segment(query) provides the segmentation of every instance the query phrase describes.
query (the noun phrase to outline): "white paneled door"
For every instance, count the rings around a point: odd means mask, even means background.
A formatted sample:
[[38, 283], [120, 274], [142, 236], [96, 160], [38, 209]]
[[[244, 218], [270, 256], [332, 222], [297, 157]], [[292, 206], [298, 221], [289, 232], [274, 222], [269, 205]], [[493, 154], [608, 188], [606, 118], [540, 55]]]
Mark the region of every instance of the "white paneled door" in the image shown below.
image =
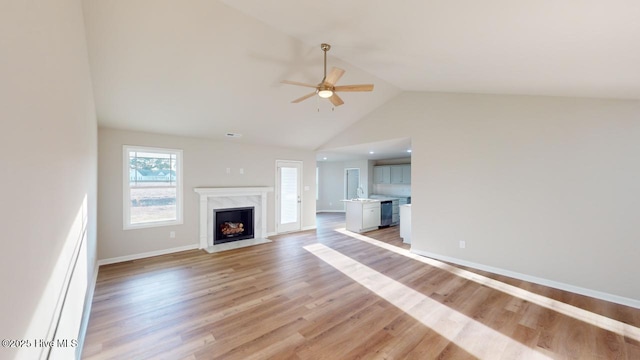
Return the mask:
[[293, 161], [282, 161], [278, 160], [276, 163], [277, 171], [276, 198], [277, 207], [276, 211], [277, 225], [277, 232], [282, 233], [286, 232], [297, 231], [301, 229], [301, 185], [302, 163]]

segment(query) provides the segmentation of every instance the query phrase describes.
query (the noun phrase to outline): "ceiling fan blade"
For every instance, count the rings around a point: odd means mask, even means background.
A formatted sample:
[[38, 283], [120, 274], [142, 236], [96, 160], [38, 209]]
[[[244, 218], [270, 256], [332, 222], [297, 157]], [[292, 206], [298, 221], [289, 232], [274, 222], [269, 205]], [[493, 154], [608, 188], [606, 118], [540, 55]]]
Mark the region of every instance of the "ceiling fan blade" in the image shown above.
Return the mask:
[[328, 84], [332, 86], [342, 77], [345, 72], [345, 70], [335, 67], [333, 67], [330, 72], [327, 76], [324, 82], [326, 84]]
[[311, 97], [317, 94], [315, 93], [317, 92], [313, 92], [306, 95], [292, 101], [292, 103], [298, 103]]
[[339, 106], [343, 104], [344, 104], [344, 102], [338, 95], [334, 93], [329, 99], [334, 106]]
[[315, 88], [318, 86], [314, 85], [299, 82], [284, 80], [282, 80], [281, 83], [286, 84], [300, 86]]
[[334, 87], [334, 91], [350, 92], [367, 91], [373, 91], [374, 85], [372, 84], [360, 84], [356, 85], [350, 85], [336, 86]]

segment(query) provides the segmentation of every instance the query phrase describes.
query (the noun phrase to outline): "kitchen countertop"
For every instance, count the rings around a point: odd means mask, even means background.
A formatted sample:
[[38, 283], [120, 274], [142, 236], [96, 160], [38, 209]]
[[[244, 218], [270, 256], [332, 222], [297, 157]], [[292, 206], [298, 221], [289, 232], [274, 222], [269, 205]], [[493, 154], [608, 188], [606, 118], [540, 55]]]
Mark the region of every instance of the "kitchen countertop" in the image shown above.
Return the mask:
[[391, 196], [373, 195], [372, 199], [374, 199], [382, 201], [388, 201], [399, 200], [399, 198], [397, 197]]
[[343, 202], [362, 203], [366, 203], [379, 202], [382, 200], [380, 199], [370, 199], [367, 198], [363, 199], [344, 199], [339, 201]]
[[393, 200], [407, 199], [408, 200], [411, 196], [390, 195], [375, 194], [372, 194], [371, 193], [370, 198], [375, 199], [379, 199], [384, 201]]

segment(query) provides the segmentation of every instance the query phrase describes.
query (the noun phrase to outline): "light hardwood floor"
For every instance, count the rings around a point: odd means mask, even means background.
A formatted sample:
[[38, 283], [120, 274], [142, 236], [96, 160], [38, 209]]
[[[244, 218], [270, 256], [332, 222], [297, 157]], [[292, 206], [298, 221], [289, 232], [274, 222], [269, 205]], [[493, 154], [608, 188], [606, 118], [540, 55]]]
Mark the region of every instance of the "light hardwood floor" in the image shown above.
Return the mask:
[[272, 237], [273, 243], [213, 254], [195, 250], [100, 267], [82, 359], [352, 359], [356, 358], [417, 359], [545, 359], [640, 359], [640, 310], [517, 280], [435, 261], [410, 254], [399, 237], [397, 226], [353, 237], [339, 231], [344, 225], [344, 214], [318, 214], [318, 230]]

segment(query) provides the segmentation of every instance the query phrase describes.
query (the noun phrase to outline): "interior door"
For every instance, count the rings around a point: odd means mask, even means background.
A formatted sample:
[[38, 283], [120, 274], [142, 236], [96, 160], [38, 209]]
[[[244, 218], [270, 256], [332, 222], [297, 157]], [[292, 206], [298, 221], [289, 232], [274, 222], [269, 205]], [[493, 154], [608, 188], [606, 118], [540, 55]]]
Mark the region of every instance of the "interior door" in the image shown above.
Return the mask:
[[302, 163], [293, 161], [282, 161], [278, 160], [276, 163], [277, 171], [276, 196], [277, 210], [276, 208], [277, 233], [297, 231], [301, 229], [301, 185]]

